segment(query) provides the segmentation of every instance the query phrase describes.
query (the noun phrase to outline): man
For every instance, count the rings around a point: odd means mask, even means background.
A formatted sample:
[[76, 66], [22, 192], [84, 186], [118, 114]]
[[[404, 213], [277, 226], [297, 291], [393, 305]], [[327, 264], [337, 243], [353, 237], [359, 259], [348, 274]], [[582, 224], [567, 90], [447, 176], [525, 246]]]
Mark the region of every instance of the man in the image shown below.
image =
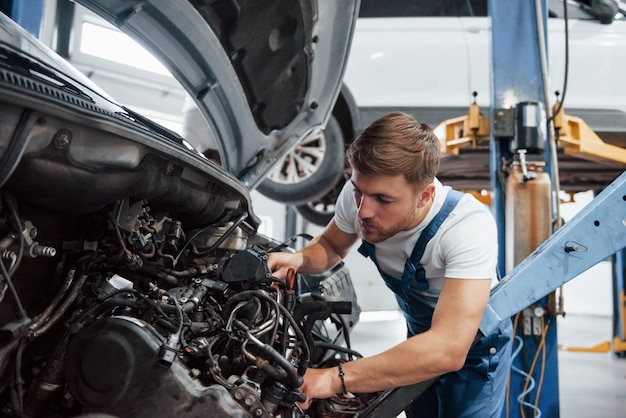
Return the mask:
[[403, 386], [441, 376], [428, 390], [415, 400], [407, 410], [409, 416], [429, 417], [499, 417], [504, 401], [510, 363], [510, 321], [471, 347], [488, 300], [491, 286], [497, 282], [497, 237], [495, 221], [486, 207], [472, 197], [443, 186], [435, 177], [440, 157], [440, 142], [428, 126], [417, 122], [409, 115], [397, 112], [377, 119], [352, 143], [346, 154], [353, 173], [337, 200], [334, 218], [320, 235], [297, 253], [271, 253], [268, 265], [276, 277], [284, 277], [289, 267], [304, 274], [321, 272], [336, 265], [360, 238], [362, 242], [359, 251], [374, 262], [387, 286], [394, 292], [407, 321], [408, 340], [380, 354], [345, 363], [341, 368], [307, 369], [301, 389], [308, 399], [303, 406], [307, 408], [313, 399], [325, 398], [341, 392], [370, 392]]

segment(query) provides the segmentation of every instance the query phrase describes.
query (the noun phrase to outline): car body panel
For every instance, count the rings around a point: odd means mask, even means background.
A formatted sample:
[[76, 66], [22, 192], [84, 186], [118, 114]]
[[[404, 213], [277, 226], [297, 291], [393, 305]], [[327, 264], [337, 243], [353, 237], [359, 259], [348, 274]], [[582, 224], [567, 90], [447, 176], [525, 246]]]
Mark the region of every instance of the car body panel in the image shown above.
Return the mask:
[[433, 107], [452, 106], [461, 102], [470, 94], [468, 81], [469, 69], [465, 64], [467, 60], [466, 45], [458, 18], [424, 19], [418, 22], [413, 18], [361, 18], [357, 20], [356, 35], [353, 42], [344, 81], [360, 107], [386, 107], [429, 106]]

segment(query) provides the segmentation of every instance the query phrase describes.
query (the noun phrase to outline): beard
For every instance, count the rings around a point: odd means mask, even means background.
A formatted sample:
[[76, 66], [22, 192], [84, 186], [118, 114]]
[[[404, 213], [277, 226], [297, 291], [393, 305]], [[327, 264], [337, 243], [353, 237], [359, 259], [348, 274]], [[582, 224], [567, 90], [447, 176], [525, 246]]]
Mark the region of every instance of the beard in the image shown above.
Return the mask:
[[382, 226], [378, 223], [370, 219], [359, 219], [359, 222], [357, 232], [359, 238], [370, 243], [380, 243], [390, 238], [400, 232], [410, 229], [410, 215], [400, 222], [386, 228]]

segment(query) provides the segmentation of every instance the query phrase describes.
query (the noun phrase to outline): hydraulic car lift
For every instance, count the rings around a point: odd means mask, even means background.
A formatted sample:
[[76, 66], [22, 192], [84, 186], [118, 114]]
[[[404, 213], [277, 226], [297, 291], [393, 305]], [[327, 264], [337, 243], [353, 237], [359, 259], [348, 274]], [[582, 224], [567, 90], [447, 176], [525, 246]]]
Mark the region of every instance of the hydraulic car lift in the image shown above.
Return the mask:
[[[524, 347], [514, 359], [506, 408], [506, 417], [518, 417], [522, 409], [527, 416], [559, 417], [558, 372], [555, 316], [560, 313], [553, 293], [567, 282], [601, 261], [614, 255], [615, 315], [614, 351], [620, 355], [626, 353], [625, 334], [624, 257], [626, 250], [626, 171], [621, 174], [575, 217], [562, 227], [556, 200], [559, 194], [558, 147], [565, 153], [600, 162], [623, 171], [626, 167], [626, 149], [603, 142], [582, 120], [565, 115], [559, 104], [552, 117], [547, 97], [546, 0], [513, 0], [505, 2], [489, 0], [489, 11], [492, 21], [492, 118], [483, 118], [477, 105], [472, 105], [468, 115], [442, 123], [444, 153], [458, 154], [459, 147], [474, 147], [483, 139], [489, 139], [491, 203], [499, 228], [499, 268], [501, 273], [508, 273], [493, 290], [476, 339], [494, 330], [501, 322], [515, 317], [516, 340], [513, 349]], [[363, 417], [396, 417], [411, 400], [432, 384], [432, 380], [388, 391], [369, 407]], [[542, 350], [547, 365], [543, 369], [524, 372]], [[528, 382], [541, 379], [543, 396]]]

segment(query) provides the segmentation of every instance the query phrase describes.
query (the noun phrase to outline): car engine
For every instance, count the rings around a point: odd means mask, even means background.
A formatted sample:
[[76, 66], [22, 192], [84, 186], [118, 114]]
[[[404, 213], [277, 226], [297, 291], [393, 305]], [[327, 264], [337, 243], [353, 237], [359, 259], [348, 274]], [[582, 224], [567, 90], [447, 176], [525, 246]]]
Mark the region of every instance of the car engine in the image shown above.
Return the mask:
[[348, 271], [342, 265], [325, 275], [306, 277], [293, 273], [284, 281], [273, 279], [266, 262], [268, 251], [286, 250], [286, 246], [244, 229], [245, 214], [223, 224], [187, 230], [180, 221], [152, 213], [147, 201], [122, 199], [102, 210], [82, 216], [44, 211], [31, 204], [20, 205], [12, 195], [3, 191], [0, 218], [0, 246], [3, 274], [0, 313], [3, 320], [0, 364], [3, 414], [19, 416], [73, 416], [90, 413], [104, 413], [120, 417], [191, 416], [233, 417], [305, 416], [296, 403], [305, 399], [298, 389], [307, 366], [319, 366], [351, 352], [343, 343], [359, 316]]

